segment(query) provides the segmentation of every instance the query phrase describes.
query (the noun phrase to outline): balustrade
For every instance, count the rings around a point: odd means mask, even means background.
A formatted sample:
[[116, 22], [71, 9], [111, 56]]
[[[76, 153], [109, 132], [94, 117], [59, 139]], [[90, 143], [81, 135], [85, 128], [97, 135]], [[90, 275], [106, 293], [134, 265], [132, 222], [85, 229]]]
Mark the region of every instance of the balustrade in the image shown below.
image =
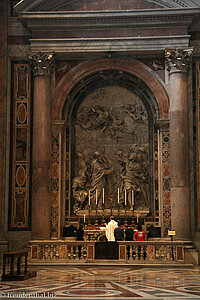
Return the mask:
[[[129, 263], [177, 263], [177, 262], [184, 263], [184, 242], [176, 241], [144, 241], [140, 242], [136, 241], [118, 241], [119, 249], [119, 260]], [[40, 242], [37, 246], [33, 241], [32, 250], [32, 259], [44, 260], [49, 261], [55, 262], [60, 260], [71, 263], [76, 262], [83, 262], [90, 261], [95, 259], [95, 243], [98, 242], [91, 240], [93, 241], [62, 241], [56, 243], [56, 241], [45, 243]]]

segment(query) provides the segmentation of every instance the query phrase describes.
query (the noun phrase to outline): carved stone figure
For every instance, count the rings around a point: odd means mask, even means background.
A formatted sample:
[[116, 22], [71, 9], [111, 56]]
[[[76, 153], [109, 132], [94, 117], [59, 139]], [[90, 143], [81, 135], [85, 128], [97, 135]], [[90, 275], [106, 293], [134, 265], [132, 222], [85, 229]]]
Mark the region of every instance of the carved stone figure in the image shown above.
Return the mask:
[[95, 205], [96, 199], [94, 196], [97, 190], [97, 202], [98, 208], [102, 208], [102, 194], [103, 188], [105, 188], [108, 183], [107, 181], [107, 177], [106, 176], [112, 172], [113, 168], [107, 159], [101, 155], [97, 150], [94, 154], [91, 164], [91, 177], [90, 182], [91, 192], [93, 196], [92, 198], [93, 200], [91, 204], [93, 206]]
[[96, 208], [96, 189], [97, 191], [97, 202], [98, 208], [102, 209], [102, 193], [103, 187], [105, 192], [105, 208], [110, 208], [109, 197], [112, 196], [112, 209], [118, 209], [118, 187], [120, 191], [119, 203], [122, 208], [124, 204], [124, 191], [127, 190], [127, 202], [129, 209], [131, 206], [132, 190], [134, 190], [136, 203], [138, 207], [149, 207], [149, 124], [148, 115], [144, 105], [141, 99], [131, 91], [123, 87], [115, 86], [107, 86], [99, 88], [84, 98], [77, 111], [74, 121], [75, 134], [72, 152], [72, 159], [74, 159], [74, 176], [72, 179], [73, 198], [74, 204], [73, 210], [75, 214], [81, 210], [88, 209], [88, 194], [90, 189], [91, 210]]
[[[126, 156], [121, 153], [118, 153], [118, 160], [120, 161], [121, 165], [121, 171], [120, 175], [122, 180], [121, 193], [124, 195], [126, 189], [127, 197], [127, 204], [129, 208], [132, 206], [132, 192], [133, 190], [135, 196], [138, 192], [142, 194], [143, 201], [143, 205], [148, 205], [148, 174], [149, 176], [148, 168], [148, 164], [147, 160], [143, 161], [145, 154], [145, 149], [142, 147], [138, 147], [136, 146], [131, 148], [132, 152]], [[123, 195], [122, 197], [122, 201], [120, 202], [124, 202], [123, 199]]]
[[73, 196], [75, 200], [74, 207], [73, 205], [74, 211], [75, 212], [83, 208], [85, 200], [86, 200], [88, 194], [86, 189], [86, 185], [87, 179], [86, 174], [83, 172], [85, 171], [80, 170], [79, 172], [79, 176], [78, 176], [73, 179], [72, 188], [73, 192]]

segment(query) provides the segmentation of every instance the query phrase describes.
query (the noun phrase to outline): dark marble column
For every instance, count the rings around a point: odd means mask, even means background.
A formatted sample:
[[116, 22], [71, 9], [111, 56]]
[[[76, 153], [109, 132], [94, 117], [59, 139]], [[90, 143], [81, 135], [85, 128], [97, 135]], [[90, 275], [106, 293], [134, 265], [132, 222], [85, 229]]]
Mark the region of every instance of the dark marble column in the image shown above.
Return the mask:
[[187, 90], [187, 73], [188, 65], [192, 53], [192, 49], [171, 49], [166, 51], [166, 57], [168, 65], [170, 86], [170, 166], [171, 188], [171, 229], [176, 231], [176, 239], [190, 239], [190, 213], [189, 184], [189, 157], [188, 152], [189, 148], [188, 139], [188, 113]]
[[33, 120], [33, 143], [32, 166], [32, 239], [48, 239], [50, 236], [50, 222], [51, 200], [51, 129], [50, 106], [50, 76], [53, 65], [53, 54], [30, 53], [28, 56], [30, 62], [33, 68], [34, 74], [34, 97]]

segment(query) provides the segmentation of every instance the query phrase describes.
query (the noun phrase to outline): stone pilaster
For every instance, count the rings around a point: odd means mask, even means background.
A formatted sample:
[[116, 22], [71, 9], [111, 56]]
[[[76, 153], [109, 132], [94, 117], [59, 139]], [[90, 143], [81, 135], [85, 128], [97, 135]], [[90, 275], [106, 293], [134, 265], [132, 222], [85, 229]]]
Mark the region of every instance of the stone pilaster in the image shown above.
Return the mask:
[[32, 238], [37, 239], [44, 239], [50, 237], [50, 224], [51, 202], [51, 128], [50, 105], [50, 76], [53, 66], [53, 53], [43, 54], [45, 53], [29, 53], [28, 56], [30, 62], [33, 68], [34, 74], [34, 98], [33, 121], [33, 133], [32, 176]]
[[189, 148], [188, 139], [188, 113], [187, 90], [187, 76], [188, 64], [190, 60], [192, 52], [192, 48], [188, 49], [170, 49], [166, 51], [166, 59], [168, 64], [170, 89], [170, 167], [171, 189], [171, 229], [176, 231], [176, 239], [190, 239], [190, 225], [189, 182], [189, 163], [188, 146]]

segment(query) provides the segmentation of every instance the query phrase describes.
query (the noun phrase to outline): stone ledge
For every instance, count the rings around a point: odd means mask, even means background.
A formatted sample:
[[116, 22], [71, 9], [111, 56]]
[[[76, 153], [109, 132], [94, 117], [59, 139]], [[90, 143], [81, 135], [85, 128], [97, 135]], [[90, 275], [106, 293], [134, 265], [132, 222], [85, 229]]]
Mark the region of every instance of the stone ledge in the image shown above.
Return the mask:
[[189, 35], [179, 36], [169, 36], [165, 37], [161, 36], [141, 37], [137, 37], [104, 38], [83, 38], [79, 39], [75, 38], [65, 39], [30, 39], [31, 47], [31, 51], [35, 51], [48, 52], [53, 50], [57, 53], [62, 52], [66, 53], [95, 52], [114, 51], [118, 52], [127, 51], [157, 51], [163, 51], [167, 48], [173, 47], [174, 48], [183, 48], [188, 47], [189, 41]]

